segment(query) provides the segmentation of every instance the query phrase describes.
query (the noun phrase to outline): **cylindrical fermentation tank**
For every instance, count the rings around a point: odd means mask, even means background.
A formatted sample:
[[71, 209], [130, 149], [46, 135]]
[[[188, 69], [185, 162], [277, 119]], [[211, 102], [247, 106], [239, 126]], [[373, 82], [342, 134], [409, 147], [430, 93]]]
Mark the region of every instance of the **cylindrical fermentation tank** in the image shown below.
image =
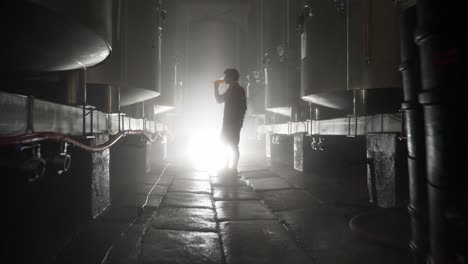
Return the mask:
[[346, 13], [336, 7], [332, 1], [308, 1], [304, 8], [299, 20], [301, 47], [301, 96], [303, 100], [316, 104], [334, 108], [342, 108], [345, 103], [344, 99], [336, 95], [336, 92], [346, 92]]
[[395, 6], [393, 1], [374, 1], [370, 0], [348, 1], [348, 26], [349, 30], [348, 35], [348, 69], [349, 79], [348, 90], [361, 89], [390, 88], [402, 88], [401, 77], [398, 69], [400, 61], [400, 29], [399, 25], [400, 21], [399, 16], [400, 11]]
[[263, 74], [261, 74], [262, 62], [261, 53], [262, 55], [261, 40], [261, 24], [262, 16], [261, 18], [262, 11], [261, 7], [264, 1], [253, 0], [249, 0], [248, 5], [246, 39], [246, 43], [247, 47], [246, 52], [247, 55], [246, 60], [248, 70], [246, 74], [246, 86], [245, 86], [247, 98], [247, 114], [251, 116], [261, 115], [265, 115], [265, 88]]
[[399, 14], [392, 1], [355, 0], [357, 1], [339, 0], [337, 1], [308, 1], [300, 18], [302, 27], [301, 42], [301, 97], [305, 101], [327, 107], [343, 110], [347, 113], [360, 114], [398, 111], [402, 97], [401, 78], [398, 71], [399, 59]]
[[262, 58], [263, 60], [263, 70], [265, 89], [265, 106], [266, 110], [273, 113], [291, 117], [294, 111], [299, 93], [299, 88], [298, 53], [294, 51], [300, 48], [295, 28], [296, 26], [296, 19], [299, 12], [299, 1], [293, 0], [288, 1], [284, 0], [275, 0], [273, 1], [262, 1], [261, 10], [261, 24], [260, 29]]
[[161, 78], [160, 95], [157, 97], [145, 102], [145, 108], [148, 120], [154, 120], [156, 115], [161, 114], [180, 106], [181, 93], [184, 71], [185, 54], [182, 53], [185, 49], [184, 37], [186, 32], [186, 20], [179, 17], [177, 15], [181, 8], [178, 1], [166, 1], [164, 4], [164, 14], [167, 13], [162, 30], [162, 34], [164, 37], [164, 41], [161, 45]]
[[120, 88], [120, 106], [128, 105], [140, 102], [156, 97], [160, 94], [161, 70], [161, 39], [162, 21], [164, 18], [160, 0], [141, 0], [137, 1], [125, 0], [114, 0], [113, 5], [113, 51], [111, 57], [99, 66], [89, 69], [87, 75], [88, 79], [88, 83], [97, 84], [110, 84]]
[[108, 57], [111, 52], [112, 38], [112, 0], [23, 0], [21, 1], [8, 1], [3, 6], [2, 23], [7, 29], [4, 33], [2, 43], [2, 65], [9, 71], [39, 72], [62, 71], [91, 67], [100, 63]]

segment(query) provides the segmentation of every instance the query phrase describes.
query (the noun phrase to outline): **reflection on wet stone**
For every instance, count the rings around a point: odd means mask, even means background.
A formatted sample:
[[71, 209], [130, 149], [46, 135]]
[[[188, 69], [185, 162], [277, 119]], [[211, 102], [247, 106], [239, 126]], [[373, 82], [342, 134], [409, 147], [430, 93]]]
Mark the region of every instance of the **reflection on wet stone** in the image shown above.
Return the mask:
[[218, 234], [214, 233], [181, 231], [163, 230], [153, 230], [148, 231], [143, 238], [142, 243], [141, 263], [147, 264], [154, 263], [167, 264], [171, 263], [184, 264], [219, 264], [222, 260], [221, 248]]
[[277, 221], [267, 220], [265, 221], [248, 221], [224, 222], [220, 224], [221, 234], [227, 264], [260, 263], [277, 264], [289, 263], [293, 264], [311, 263], [311, 261], [306, 255], [303, 250], [299, 248], [280, 224]]
[[209, 181], [192, 180], [182, 179], [174, 179], [173, 184], [169, 187], [169, 191], [174, 192], [183, 192], [202, 193], [211, 193], [211, 187]]
[[158, 229], [180, 230], [201, 231], [207, 231], [216, 232], [216, 225], [214, 213], [212, 209], [186, 208], [161, 208], [158, 213], [151, 222], [151, 227]]
[[174, 207], [195, 208], [213, 208], [211, 198], [209, 194], [188, 193], [176, 192], [169, 192], [164, 198], [162, 205], [164, 207]]
[[218, 201], [215, 203], [218, 220], [221, 221], [226, 221], [230, 220], [234, 221], [239, 220], [254, 220], [275, 219], [275, 217], [267, 208], [264, 204], [258, 201]]

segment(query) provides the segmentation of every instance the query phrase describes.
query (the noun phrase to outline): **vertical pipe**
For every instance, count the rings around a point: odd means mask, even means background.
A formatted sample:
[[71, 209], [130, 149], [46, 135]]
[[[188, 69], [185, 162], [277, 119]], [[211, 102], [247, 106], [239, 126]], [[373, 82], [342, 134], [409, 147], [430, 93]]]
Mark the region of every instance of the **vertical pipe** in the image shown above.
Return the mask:
[[174, 88], [173, 96], [176, 109], [179, 111], [180, 106], [178, 98], [180, 98], [180, 93], [178, 85], [179, 80], [178, 77], [178, 60], [177, 58], [174, 64], [174, 75], [173, 90]]
[[65, 72], [65, 83], [67, 91], [66, 96], [66, 100], [67, 104], [77, 106], [81, 106], [86, 104], [86, 69], [84, 68], [82, 69], [69, 71]]
[[350, 7], [349, 0], [346, 0], [346, 7], [345, 5], [346, 11], [346, 89], [349, 90], [350, 90], [350, 60], [349, 56], [350, 52], [349, 48], [350, 44], [349, 45], [350, 31], [349, 33], [350, 16], [349, 11]]
[[356, 89], [353, 89], [353, 115], [356, 116], [357, 114], [357, 104], [356, 100], [357, 94], [356, 96], [357, 92]]
[[86, 107], [87, 103], [86, 84], [86, 70], [84, 67], [83, 69], [79, 71], [79, 84], [81, 91], [81, 102], [83, 106], [83, 135], [87, 134], [86, 133]]
[[[259, 57], [259, 68], [260, 70], [263, 66], [261, 62], [263, 61], [264, 55], [264, 43], [263, 45], [264, 37], [264, 0], [260, 0], [260, 24], [259, 28], [260, 30], [259, 34], [260, 38], [259, 45], [260, 50]], [[265, 82], [266, 80], [266, 75], [265, 77]]]
[[122, 10], [121, 1], [123, 0], [118, 0], [117, 3], [117, 16], [116, 21], [117, 19], [116, 34], [116, 40], [119, 41], [120, 41], [120, 37], [121, 23], [121, 14]]
[[405, 123], [405, 129], [407, 137], [409, 180], [409, 195], [410, 199], [408, 209], [411, 219], [411, 238], [410, 247], [413, 257], [413, 263], [418, 264], [422, 264], [426, 263], [428, 245], [427, 208], [427, 195], [425, 162], [424, 121], [422, 107], [417, 100], [417, 96], [421, 89], [418, 48], [413, 40], [416, 24], [417, 15], [415, 5], [402, 10], [401, 17], [401, 63], [399, 69], [402, 75], [404, 95], [404, 100], [402, 107]]
[[365, 60], [367, 64], [370, 64], [372, 60], [372, 31], [373, 9], [372, 0], [367, 0], [367, 9], [365, 27]]
[[87, 102], [86, 85], [86, 67], [81, 69], [75, 70], [65, 72], [65, 83], [67, 92], [66, 93], [66, 100], [67, 104], [77, 106], [82, 106], [82, 119], [83, 125], [82, 123], [83, 136], [86, 132], [86, 106]]
[[312, 135], [313, 133], [313, 104], [311, 103], [309, 103], [309, 112], [310, 126], [309, 135]]
[[106, 112], [109, 113], [116, 113], [120, 111], [120, 90], [118, 86], [110, 85], [111, 84], [107, 85], [106, 86], [106, 91], [107, 99]]
[[90, 118], [90, 134], [92, 135], [94, 132], [94, 109], [90, 107], [89, 109], [90, 113], [89, 112]]
[[27, 125], [26, 132], [34, 132], [34, 100], [35, 100], [33, 96], [28, 96], [27, 105]]

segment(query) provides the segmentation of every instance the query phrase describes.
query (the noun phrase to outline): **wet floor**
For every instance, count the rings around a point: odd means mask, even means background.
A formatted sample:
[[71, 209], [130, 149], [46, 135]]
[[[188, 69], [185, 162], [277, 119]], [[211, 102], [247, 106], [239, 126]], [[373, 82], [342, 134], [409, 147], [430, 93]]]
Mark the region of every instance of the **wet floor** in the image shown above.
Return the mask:
[[[336, 178], [313, 180], [313, 176], [300, 174], [284, 167], [271, 169], [261, 162], [251, 162], [240, 167], [239, 177], [233, 178], [171, 164], [161, 175], [162, 168], [143, 177], [127, 179], [123, 182], [112, 182], [112, 207], [92, 223], [88, 229], [82, 231], [57, 259], [57, 263], [219, 263], [223, 264], [252, 263], [316, 263], [320, 264], [337, 263], [410, 263], [409, 250], [379, 243], [361, 238], [352, 233], [348, 223], [352, 217], [370, 209], [357, 198], [350, 203], [340, 202], [340, 198], [330, 199], [332, 195], [325, 190], [336, 194]], [[146, 202], [143, 212], [136, 210]]]

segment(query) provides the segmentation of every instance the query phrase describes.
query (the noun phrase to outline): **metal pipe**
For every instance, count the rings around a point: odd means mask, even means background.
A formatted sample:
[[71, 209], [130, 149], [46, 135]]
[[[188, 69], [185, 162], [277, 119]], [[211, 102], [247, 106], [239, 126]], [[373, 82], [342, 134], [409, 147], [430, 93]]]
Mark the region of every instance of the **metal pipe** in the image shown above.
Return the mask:
[[83, 69], [69, 71], [64, 73], [66, 88], [67, 92], [66, 99], [68, 105], [81, 106], [86, 105], [86, 68], [81, 68]]
[[321, 137], [319, 137], [319, 141], [317, 145], [318, 150], [323, 151], [324, 151], [324, 147], [325, 139]]
[[122, 138], [128, 135], [140, 135], [144, 137], [147, 141], [152, 142], [162, 137], [160, 134], [151, 135], [142, 130], [136, 130], [130, 131], [126, 131], [122, 131], [116, 134], [113, 138], [106, 142], [102, 144], [94, 146], [89, 145], [82, 143], [75, 139], [65, 134], [53, 132], [39, 132], [7, 137], [0, 137], [0, 146], [4, 146], [16, 144], [32, 144], [44, 141], [50, 141], [65, 142], [73, 145], [83, 150], [91, 152], [98, 152], [103, 151], [109, 148]]
[[319, 149], [317, 147], [318, 142], [317, 142], [315, 137], [313, 137], [312, 140], [311, 144], [311, 148], [314, 150], [315, 150]]
[[61, 173], [66, 172], [69, 170], [71, 163], [71, 157], [69, 154], [65, 153], [60, 153], [59, 155], [55, 156], [47, 162], [47, 163], [51, 165], [57, 170], [57, 174], [63, 174]]
[[426, 263], [428, 244], [427, 207], [427, 201], [425, 145], [424, 138], [424, 118], [422, 108], [417, 101], [417, 95], [421, 90], [418, 48], [413, 41], [413, 37], [416, 26], [417, 15], [415, 6], [402, 10], [401, 17], [401, 58], [402, 62], [399, 69], [402, 75], [404, 95], [404, 101], [402, 105], [407, 140], [408, 156], [409, 182], [409, 195], [410, 199], [408, 209], [411, 219], [411, 239], [410, 246], [413, 256], [413, 263], [418, 264], [422, 264]]
[[106, 92], [107, 98], [106, 96], [107, 101], [106, 110], [107, 113], [118, 113], [120, 110], [120, 90], [119, 86], [110, 85], [106, 85], [105, 90], [106, 88]]
[[312, 135], [313, 133], [313, 107], [312, 103], [309, 103], [309, 112], [310, 126], [309, 135]]
[[373, 6], [372, 4], [373, 0], [367, 0], [367, 11], [365, 27], [365, 58], [364, 58], [366, 63], [369, 64], [372, 62], [372, 34], [371, 36], [372, 29], [373, 11], [372, 13]]
[[81, 106], [82, 110], [82, 134], [85, 135], [86, 133], [86, 107], [87, 101], [86, 96], [87, 98], [86, 91], [86, 70], [87, 69], [83, 68], [78, 70], [69, 71], [65, 73], [65, 80], [67, 92], [67, 105]]
[[32, 96], [28, 96], [27, 105], [27, 125], [26, 132], [34, 132], [34, 97]]
[[121, 22], [121, 13], [122, 11], [121, 0], [118, 0], [117, 3], [117, 16], [116, 21], [117, 19], [116, 34], [116, 40], [119, 41], [120, 41]]

